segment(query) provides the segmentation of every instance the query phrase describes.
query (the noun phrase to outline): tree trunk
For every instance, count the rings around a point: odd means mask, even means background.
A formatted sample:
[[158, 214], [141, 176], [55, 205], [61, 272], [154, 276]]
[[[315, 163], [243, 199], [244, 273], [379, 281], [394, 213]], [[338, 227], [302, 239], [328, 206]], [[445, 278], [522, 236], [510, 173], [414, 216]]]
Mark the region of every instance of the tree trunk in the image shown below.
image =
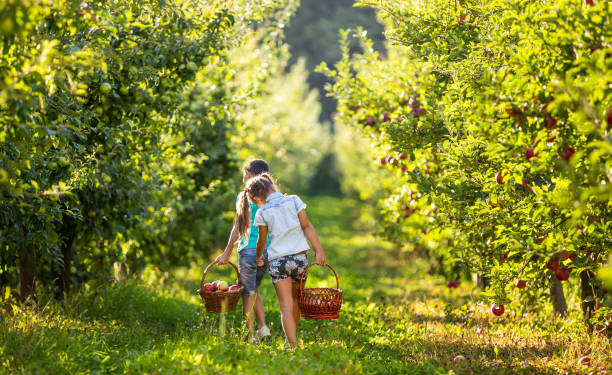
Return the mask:
[[484, 290], [487, 289], [490, 284], [488, 277], [485, 276], [481, 274], [473, 273], [472, 274], [472, 279], [474, 286], [475, 286], [479, 287]]
[[68, 294], [70, 289], [70, 279], [72, 259], [73, 256], [72, 249], [76, 231], [75, 229], [77, 224], [75, 219], [68, 215], [63, 215], [62, 225], [60, 232], [62, 243], [61, 247], [63, 262], [62, 267], [55, 281], [58, 289], [55, 296], [57, 300], [64, 297], [64, 295]]
[[585, 270], [580, 273], [581, 285], [581, 305], [585, 322], [587, 325], [590, 332], [594, 329], [590, 321], [596, 306], [598, 299], [601, 298], [602, 293], [601, 288], [594, 283], [595, 276], [593, 272], [589, 270]]
[[34, 251], [31, 249], [22, 248], [20, 252], [19, 267], [20, 293], [21, 301], [24, 302], [31, 298], [35, 298], [34, 284], [36, 264], [36, 257]]
[[550, 292], [553, 305], [555, 313], [561, 316], [565, 316], [567, 312], [567, 305], [562, 285], [560, 281], [554, 276], [550, 279], [552, 280]]
[[124, 262], [115, 262], [113, 265], [114, 269], [115, 281], [119, 282], [127, 279], [129, 273], [129, 269], [126, 263]]

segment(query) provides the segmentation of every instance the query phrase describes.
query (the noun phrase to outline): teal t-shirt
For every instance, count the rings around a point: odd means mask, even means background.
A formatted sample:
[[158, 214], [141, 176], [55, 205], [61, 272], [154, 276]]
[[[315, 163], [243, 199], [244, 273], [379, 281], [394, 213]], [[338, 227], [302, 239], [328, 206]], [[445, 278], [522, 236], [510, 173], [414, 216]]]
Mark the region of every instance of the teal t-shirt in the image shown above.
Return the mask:
[[[249, 202], [251, 216], [250, 219], [250, 231], [248, 239], [248, 242], [245, 242], [245, 239], [241, 237], [238, 247], [238, 251], [245, 249], [255, 249], [257, 246], [259, 231], [258, 227], [253, 225], [254, 219], [259, 207], [253, 203]], [[270, 242], [268, 235], [268, 240], [266, 246], [266, 250], [268, 249]]]

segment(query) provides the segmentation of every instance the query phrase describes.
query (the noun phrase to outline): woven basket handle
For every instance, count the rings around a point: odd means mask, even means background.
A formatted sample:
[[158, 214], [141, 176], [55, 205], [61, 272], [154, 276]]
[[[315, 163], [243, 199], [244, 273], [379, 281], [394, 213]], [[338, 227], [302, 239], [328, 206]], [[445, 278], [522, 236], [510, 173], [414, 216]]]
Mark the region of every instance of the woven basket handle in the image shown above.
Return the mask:
[[[300, 291], [303, 291], [305, 282], [304, 283], [304, 278], [307, 273], [308, 269], [313, 265], [319, 265], [316, 263], [310, 263], [303, 272], [300, 279]], [[335, 289], [339, 289], [339, 280], [336, 272], [332, 266], [328, 263], [324, 264], [330, 268], [333, 272], [335, 276], [337, 285]]]
[[[202, 276], [200, 285], [200, 289], [203, 290], [205, 281], [205, 278], [209, 270], [219, 262], [215, 261], [208, 265], [204, 271]], [[228, 261], [228, 265], [229, 264], [233, 267], [235, 271], [237, 276], [237, 280], [238, 284], [241, 284], [241, 281], [240, 274], [237, 267], [231, 262]]]

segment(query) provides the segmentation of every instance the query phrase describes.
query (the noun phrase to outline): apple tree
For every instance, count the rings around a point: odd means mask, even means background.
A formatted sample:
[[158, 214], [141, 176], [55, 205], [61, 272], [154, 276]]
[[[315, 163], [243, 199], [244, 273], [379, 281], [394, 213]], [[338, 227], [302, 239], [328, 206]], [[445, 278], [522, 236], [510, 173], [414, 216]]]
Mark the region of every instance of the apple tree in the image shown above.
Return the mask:
[[603, 1], [488, 1], [470, 0], [453, 2], [433, 1], [424, 6], [398, 1], [357, 2], [377, 9], [384, 24], [389, 45], [384, 59], [371, 49], [371, 43], [361, 31], [355, 33], [365, 46], [364, 53], [350, 56], [347, 47], [348, 33], [344, 33], [344, 59], [334, 68], [320, 67], [333, 81], [328, 90], [339, 100], [341, 118], [376, 142], [382, 167], [396, 170], [404, 181], [388, 191], [388, 198], [383, 203], [385, 232], [396, 241], [418, 243], [455, 269], [482, 274], [490, 287], [483, 294], [498, 304], [511, 303], [510, 295], [537, 304], [550, 289], [557, 313], [565, 313], [562, 282], [581, 289], [585, 319], [602, 317], [611, 304], [595, 275], [612, 250], [612, 142], [609, 134], [612, 127], [612, 46], [610, 42], [611, 3]]
[[224, 223], [218, 216], [196, 211], [193, 205], [205, 202], [210, 210], [225, 206], [227, 191], [232, 188], [228, 177], [238, 172], [228, 134], [233, 125], [231, 103], [236, 100], [223, 86], [230, 76], [225, 58], [229, 50], [246, 38], [250, 27], [284, 6], [283, 2], [272, 4], [251, 4], [247, 0], [235, 2], [230, 9], [216, 3], [185, 1], [150, 1], [85, 3], [73, 0], [53, 1], [10, 0], [0, 3], [0, 44], [2, 51], [0, 58], [0, 213], [0, 284], [15, 284], [14, 274], [19, 271], [22, 298], [32, 296], [35, 276], [44, 285], [56, 279], [59, 292], [67, 290], [71, 279], [106, 274], [113, 261], [169, 263], [193, 253], [195, 246], [210, 247], [210, 237], [197, 242], [179, 240], [204, 230], [213, 233]]

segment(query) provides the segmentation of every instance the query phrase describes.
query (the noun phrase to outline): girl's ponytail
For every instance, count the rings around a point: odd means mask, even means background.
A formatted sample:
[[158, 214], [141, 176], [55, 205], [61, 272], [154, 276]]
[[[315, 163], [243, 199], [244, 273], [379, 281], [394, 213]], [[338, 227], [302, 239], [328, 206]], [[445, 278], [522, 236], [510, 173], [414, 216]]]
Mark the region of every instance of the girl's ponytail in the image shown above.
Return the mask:
[[266, 172], [259, 175], [260, 176], [264, 178], [270, 182], [271, 182], [272, 185], [274, 189], [274, 191], [278, 191], [278, 188], [274, 179], [269, 173]]
[[246, 241], [249, 235], [250, 227], [250, 218], [251, 214], [250, 211], [250, 207], [247, 194], [247, 189], [241, 193], [241, 194], [236, 206], [237, 213], [235, 223], [239, 231], [240, 237]]

